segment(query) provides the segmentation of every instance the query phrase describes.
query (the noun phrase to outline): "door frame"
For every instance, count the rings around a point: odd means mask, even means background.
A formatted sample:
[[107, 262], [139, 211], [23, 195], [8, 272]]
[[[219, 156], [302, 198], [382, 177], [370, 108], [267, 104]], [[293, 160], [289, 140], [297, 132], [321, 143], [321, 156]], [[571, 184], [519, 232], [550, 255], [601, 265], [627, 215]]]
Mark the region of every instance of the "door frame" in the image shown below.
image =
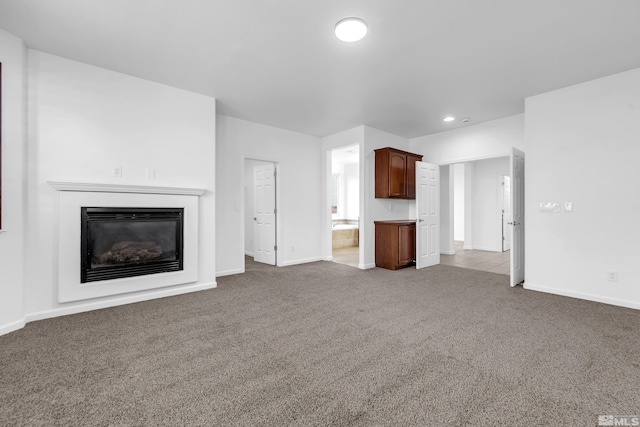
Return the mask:
[[[511, 159], [513, 154], [513, 149], [516, 147], [512, 147], [512, 149], [508, 152], [499, 154], [467, 158], [458, 159], [454, 161], [449, 161], [441, 163], [433, 163], [439, 166], [449, 166], [460, 163], [467, 163], [481, 160], [485, 160], [505, 157]], [[450, 210], [449, 215], [450, 222], [453, 223], [453, 210]], [[522, 228], [522, 232], [526, 237], [526, 221], [525, 221]], [[513, 201], [513, 193], [514, 190], [513, 185], [513, 177], [511, 183], [512, 184], [511, 191], [511, 197]], [[471, 229], [467, 230], [467, 224], [465, 221], [465, 235], [466, 237], [468, 230], [471, 234]], [[465, 202], [465, 214], [468, 207], [467, 206], [466, 199]], [[451, 193], [450, 196], [453, 197], [453, 188], [450, 189]], [[526, 261], [526, 259], [523, 259], [523, 266]], [[523, 152], [526, 156], [526, 151], [518, 150]], [[513, 232], [512, 234], [512, 247], [513, 245]], [[465, 193], [465, 199], [468, 197]], [[424, 160], [429, 161], [426, 157]], [[465, 170], [465, 178], [466, 174], [467, 170]], [[511, 251], [513, 253], [513, 247]], [[510, 277], [511, 279], [511, 272]]]
[[366, 214], [364, 211], [364, 195], [365, 191], [364, 172], [364, 144], [357, 140], [351, 143], [336, 145], [332, 145], [324, 147], [325, 154], [324, 158], [325, 162], [323, 186], [325, 197], [325, 202], [323, 205], [324, 214], [323, 249], [323, 259], [330, 262], [333, 258], [332, 253], [332, 225], [331, 202], [332, 155], [332, 151], [353, 146], [358, 146], [359, 152], [358, 160], [359, 170], [359, 183], [358, 187], [359, 207], [359, 235], [358, 254], [359, 258], [358, 265], [358, 269], [365, 269], [364, 262], [364, 250], [366, 238], [363, 225]]
[[[282, 172], [280, 164], [277, 159], [251, 156], [243, 156], [242, 188], [243, 192], [242, 196], [240, 213], [243, 219], [242, 223], [242, 236], [243, 248], [245, 248], [244, 255], [246, 255], [246, 241], [247, 229], [246, 231], [247, 215], [248, 215], [246, 203], [246, 191], [247, 185], [253, 186], [253, 179], [250, 183], [246, 182], [247, 168], [247, 161], [255, 161], [273, 164], [277, 174], [275, 181], [275, 204], [277, 211], [275, 217], [275, 245], [279, 247], [276, 251], [276, 262], [275, 266], [281, 266], [283, 263], [283, 250], [280, 250], [280, 242], [283, 241], [282, 236], [281, 193]], [[245, 266], [244, 257], [243, 255], [243, 271]], [[253, 166], [250, 170], [253, 171]], [[251, 171], [251, 176], [254, 174]]]

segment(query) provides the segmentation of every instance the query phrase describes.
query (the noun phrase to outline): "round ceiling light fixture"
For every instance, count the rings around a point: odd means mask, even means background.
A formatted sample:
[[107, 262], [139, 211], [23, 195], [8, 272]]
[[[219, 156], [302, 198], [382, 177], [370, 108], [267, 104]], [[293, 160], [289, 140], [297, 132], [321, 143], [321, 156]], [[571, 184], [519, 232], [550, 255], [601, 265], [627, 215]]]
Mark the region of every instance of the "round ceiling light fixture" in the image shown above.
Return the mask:
[[367, 24], [363, 19], [355, 17], [348, 17], [337, 22], [334, 29], [336, 37], [340, 40], [346, 42], [353, 42], [361, 40], [367, 33]]
[[447, 116], [442, 120], [445, 122], [450, 122], [455, 120], [455, 117], [451, 116]]

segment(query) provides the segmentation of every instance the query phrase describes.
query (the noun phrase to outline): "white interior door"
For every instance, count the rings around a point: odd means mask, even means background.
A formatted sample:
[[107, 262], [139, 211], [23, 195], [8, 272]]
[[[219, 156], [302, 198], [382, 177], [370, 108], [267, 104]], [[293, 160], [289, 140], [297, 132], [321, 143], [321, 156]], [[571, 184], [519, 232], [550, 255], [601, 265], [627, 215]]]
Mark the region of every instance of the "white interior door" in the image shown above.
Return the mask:
[[416, 162], [416, 209], [417, 213], [416, 232], [416, 268], [418, 269], [435, 265], [440, 264], [439, 232], [440, 224], [439, 190], [440, 192], [439, 177], [439, 166], [423, 162]]
[[275, 168], [273, 164], [254, 166], [253, 176], [254, 194], [254, 261], [272, 265], [276, 265], [276, 231], [275, 226], [276, 222], [275, 189]]
[[510, 164], [511, 170], [511, 205], [512, 219], [511, 223], [512, 231], [512, 242], [510, 254], [510, 284], [512, 287], [524, 282], [524, 277], [525, 267], [524, 262], [525, 236], [524, 193], [525, 163], [525, 153], [513, 147]]
[[511, 225], [508, 224], [512, 222], [511, 199], [511, 181], [509, 176], [503, 176], [501, 184], [502, 202], [502, 248], [503, 252], [511, 249]]

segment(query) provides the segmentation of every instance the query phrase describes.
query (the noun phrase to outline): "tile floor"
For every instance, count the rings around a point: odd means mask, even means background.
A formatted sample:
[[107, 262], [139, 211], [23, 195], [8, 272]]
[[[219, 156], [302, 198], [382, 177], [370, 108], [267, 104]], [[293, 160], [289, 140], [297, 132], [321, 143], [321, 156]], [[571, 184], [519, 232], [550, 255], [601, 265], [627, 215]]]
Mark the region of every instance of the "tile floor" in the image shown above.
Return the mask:
[[359, 249], [356, 245], [355, 247], [337, 248], [332, 250], [333, 261], [337, 263], [343, 264], [355, 267], [357, 268], [359, 260]]
[[[441, 255], [441, 263], [447, 265], [508, 275], [510, 274], [510, 252], [495, 252], [475, 250], [467, 250], [463, 249], [463, 242], [456, 240], [455, 245], [456, 255]], [[337, 263], [358, 267], [358, 247], [346, 247], [348, 248], [333, 249], [333, 261]]]
[[441, 264], [454, 266], [471, 269], [491, 272], [501, 274], [510, 275], [510, 252], [496, 252], [476, 250], [467, 250], [463, 249], [463, 241], [455, 241], [455, 255], [441, 255]]

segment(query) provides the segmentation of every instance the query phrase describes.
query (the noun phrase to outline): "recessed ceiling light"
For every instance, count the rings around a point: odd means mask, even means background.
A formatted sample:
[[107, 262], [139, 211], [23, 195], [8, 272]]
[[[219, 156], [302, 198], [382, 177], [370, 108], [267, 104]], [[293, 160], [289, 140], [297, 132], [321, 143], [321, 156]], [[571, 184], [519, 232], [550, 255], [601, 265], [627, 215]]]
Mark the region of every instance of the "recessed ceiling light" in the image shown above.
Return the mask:
[[451, 116], [446, 116], [443, 120], [443, 121], [448, 122], [454, 121], [455, 119], [455, 117]]
[[350, 17], [340, 20], [335, 26], [335, 34], [338, 39], [345, 42], [354, 42], [362, 39], [367, 34], [367, 25], [365, 21], [360, 18], [354, 17]]

